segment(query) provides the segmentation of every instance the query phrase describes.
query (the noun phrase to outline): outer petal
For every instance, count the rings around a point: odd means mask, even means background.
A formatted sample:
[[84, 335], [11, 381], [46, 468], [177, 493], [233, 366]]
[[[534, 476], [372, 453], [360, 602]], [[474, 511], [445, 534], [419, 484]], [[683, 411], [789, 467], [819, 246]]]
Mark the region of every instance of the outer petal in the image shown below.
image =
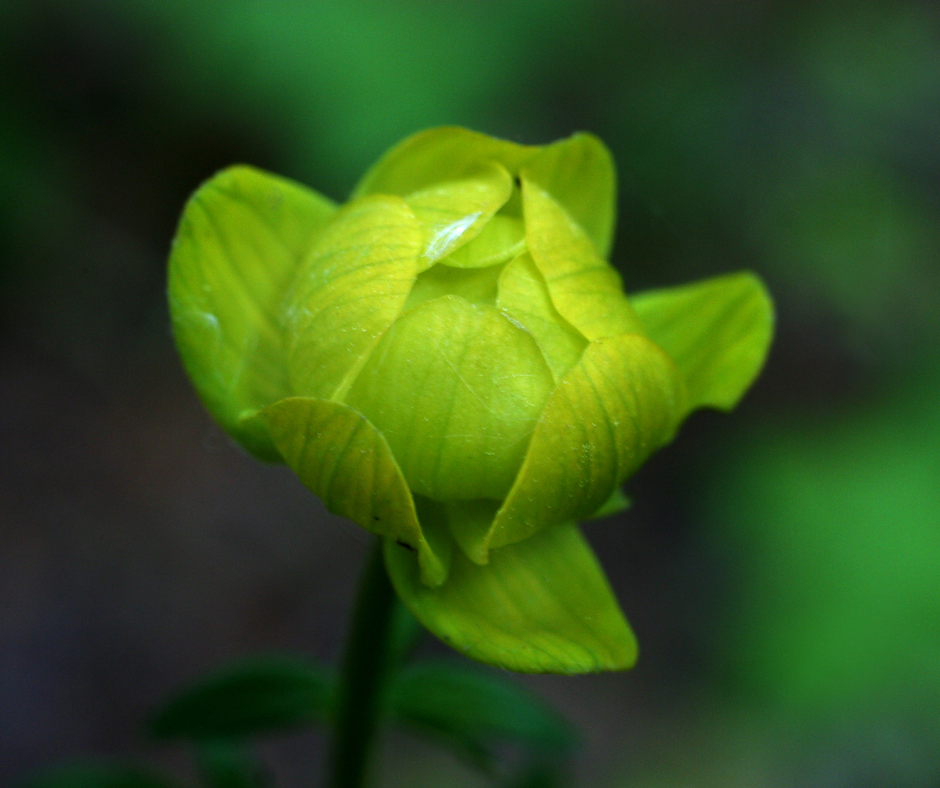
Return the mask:
[[684, 386], [678, 368], [659, 347], [643, 336], [629, 334], [591, 342], [579, 363], [568, 373], [551, 395], [531, 440], [520, 473], [494, 521], [487, 546], [493, 548], [515, 543], [544, 528], [559, 522], [588, 518], [604, 504], [620, 484], [656, 449], [670, 440], [684, 411]]
[[600, 257], [592, 241], [581, 227], [553, 197], [539, 185], [523, 176], [523, 200], [527, 246], [535, 262], [545, 279], [555, 307], [562, 316], [590, 340], [631, 332], [641, 332], [640, 325], [623, 291], [619, 273]]
[[636, 641], [587, 542], [573, 523], [550, 527], [523, 542], [493, 552], [488, 566], [474, 564], [460, 552], [455, 552], [450, 577], [441, 587], [430, 589], [420, 582], [418, 565], [413, 555], [390, 540], [386, 540], [386, 564], [394, 587], [406, 606], [432, 633], [468, 657], [511, 670], [571, 674], [630, 668], [637, 657]]
[[287, 324], [290, 330], [289, 362], [293, 393], [325, 399], [341, 400], [344, 392], [382, 335], [402, 311], [418, 273], [428, 266], [419, 257], [423, 249], [424, 234], [411, 209], [397, 196], [374, 196], [346, 204], [318, 239], [310, 255], [298, 271], [287, 310]]
[[672, 357], [684, 374], [689, 397], [688, 409], [707, 406], [728, 410], [734, 406], [756, 377], [765, 361], [773, 333], [774, 313], [770, 296], [760, 279], [749, 271], [716, 277], [684, 286], [641, 293], [631, 299], [648, 335]]
[[407, 195], [422, 188], [444, 181], [458, 179], [477, 168], [481, 162], [490, 161], [500, 164], [512, 175], [539, 149], [497, 139], [459, 127], [441, 127], [420, 132], [406, 139], [387, 152], [362, 178], [353, 193], [353, 198], [376, 193]]
[[522, 176], [538, 184], [553, 196], [586, 232], [601, 257], [606, 259], [610, 253], [616, 216], [616, 178], [614, 164], [609, 150], [597, 137], [588, 133], [577, 133], [569, 138], [544, 147], [522, 169]]
[[240, 419], [289, 394], [287, 366], [279, 307], [292, 274], [335, 209], [334, 203], [297, 183], [245, 166], [234, 166], [223, 171], [202, 185], [187, 204], [174, 242], [169, 265], [169, 301], [174, 333], [185, 367], [208, 410], [224, 428], [251, 451], [266, 460], [280, 459], [261, 425]]
[[267, 407], [262, 414], [273, 441], [285, 461], [298, 476], [303, 484], [320, 498], [331, 512], [350, 519], [369, 531], [405, 545], [416, 553], [422, 583], [438, 586], [446, 578], [451, 547], [448, 535], [441, 528], [426, 534], [420, 525], [411, 493], [384, 437], [357, 411], [343, 404], [325, 400], [296, 397], [282, 400]]
[[422, 255], [428, 265], [455, 251], [479, 235], [496, 213], [506, 202], [512, 193], [513, 180], [505, 168], [493, 162], [482, 162], [463, 178], [433, 184], [411, 193], [404, 198], [426, 231], [425, 245]]
[[533, 338], [494, 307], [473, 305], [456, 296], [446, 296], [423, 303], [403, 314], [379, 344], [348, 393], [346, 402], [367, 416], [387, 439], [413, 492], [438, 500], [486, 498], [501, 499], [510, 489], [525, 452], [525, 446], [553, 386], [552, 376]]

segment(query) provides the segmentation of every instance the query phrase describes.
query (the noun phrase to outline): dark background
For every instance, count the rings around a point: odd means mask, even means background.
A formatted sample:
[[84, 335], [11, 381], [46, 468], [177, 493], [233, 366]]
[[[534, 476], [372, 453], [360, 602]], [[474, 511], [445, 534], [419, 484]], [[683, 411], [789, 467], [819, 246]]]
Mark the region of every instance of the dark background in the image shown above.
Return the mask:
[[[366, 166], [393, 142], [428, 125], [459, 124], [526, 143], [543, 143], [587, 128], [609, 143], [620, 171], [620, 217], [614, 259], [631, 291], [749, 267], [764, 276], [779, 306], [777, 339], [764, 375], [734, 414], [701, 413], [627, 485], [635, 508], [587, 530], [642, 643], [639, 666], [625, 675], [520, 678], [585, 728], [576, 771], [579, 785], [618, 788], [940, 786], [940, 265], [940, 19], [935, 3], [526, 0], [313, 2], [306, 0], [1, 0], [0, 5], [0, 784], [36, 766], [85, 754], [136, 754], [187, 776], [187, 759], [143, 745], [137, 728], [153, 704], [184, 681], [239, 654], [289, 649], [331, 659], [339, 645], [367, 535], [332, 516], [283, 468], [262, 466], [233, 447], [205, 415], [180, 368], [170, 337], [164, 294], [166, 254], [183, 201], [198, 183], [231, 162], [248, 162], [297, 179], [342, 200]], [[382, 786], [482, 786], [485, 782], [460, 763], [404, 733], [384, 740]], [[314, 733], [271, 742], [264, 748], [281, 786], [314, 785], [322, 770], [323, 740]]]

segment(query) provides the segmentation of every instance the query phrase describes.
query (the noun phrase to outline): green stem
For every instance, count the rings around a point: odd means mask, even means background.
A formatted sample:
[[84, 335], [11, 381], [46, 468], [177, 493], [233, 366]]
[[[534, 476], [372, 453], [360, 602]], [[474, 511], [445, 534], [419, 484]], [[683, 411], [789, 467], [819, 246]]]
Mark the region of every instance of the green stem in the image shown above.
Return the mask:
[[331, 756], [329, 787], [334, 788], [360, 788], [364, 784], [370, 753], [377, 732], [382, 710], [384, 689], [395, 658], [394, 623], [398, 601], [385, 570], [381, 540], [377, 538], [362, 573], [341, 673]]

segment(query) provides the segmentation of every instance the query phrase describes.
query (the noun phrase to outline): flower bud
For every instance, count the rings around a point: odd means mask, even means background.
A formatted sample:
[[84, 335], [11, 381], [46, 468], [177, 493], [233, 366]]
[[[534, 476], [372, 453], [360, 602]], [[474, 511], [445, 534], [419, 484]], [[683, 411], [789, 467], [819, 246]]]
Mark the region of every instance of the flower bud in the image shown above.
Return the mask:
[[669, 441], [686, 415], [697, 407], [732, 408], [760, 370], [773, 332], [771, 302], [759, 280], [746, 272], [627, 298], [616, 270], [606, 262], [612, 240], [615, 182], [610, 154], [595, 137], [583, 133], [545, 147], [521, 146], [452, 127], [420, 133], [392, 149], [367, 174], [342, 208], [298, 184], [242, 165], [223, 171], [201, 187], [186, 207], [171, 255], [169, 292], [174, 331], [185, 365], [208, 409], [229, 433], [260, 458], [286, 462], [329, 508], [384, 538], [389, 575], [401, 599], [431, 631], [468, 656], [515, 670], [572, 672], [628, 668], [636, 658], [636, 643], [594, 555], [574, 523], [623, 508], [620, 486], [650, 453]]

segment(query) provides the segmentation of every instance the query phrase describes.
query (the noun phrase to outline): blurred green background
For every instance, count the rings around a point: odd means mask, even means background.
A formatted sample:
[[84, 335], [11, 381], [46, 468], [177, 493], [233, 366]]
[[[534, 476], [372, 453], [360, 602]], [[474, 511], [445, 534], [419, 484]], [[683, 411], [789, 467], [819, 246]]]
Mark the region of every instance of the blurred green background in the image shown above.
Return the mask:
[[[187, 193], [215, 171], [239, 160], [266, 167], [343, 200], [364, 168], [390, 144], [423, 127], [455, 123], [526, 143], [544, 143], [583, 128], [599, 134], [613, 151], [619, 170], [620, 215], [614, 259], [631, 291], [748, 267], [765, 277], [778, 303], [778, 335], [765, 374], [732, 417], [703, 412], [627, 486], [635, 508], [588, 531], [641, 642], [641, 662], [631, 673], [573, 679], [521, 678], [583, 727], [586, 737], [573, 773], [578, 785], [628, 788], [940, 786], [940, 14], [934, 2], [855, 3], [762, 1], [424, 0], [4, 0], [0, 5], [0, 703], [0, 784], [33, 767], [82, 754], [136, 753], [185, 775], [185, 758], [142, 748], [136, 727], [154, 703], [179, 684], [232, 657], [260, 650], [295, 650], [331, 659], [339, 645], [365, 538], [353, 526], [333, 518], [284, 469], [261, 466], [232, 447], [203, 413], [174, 356], [164, 300], [165, 257]], [[382, 786], [483, 786], [474, 772], [407, 735], [389, 734], [384, 743]], [[311, 785], [322, 770], [323, 738], [308, 734], [264, 744], [272, 773], [282, 786]]]

